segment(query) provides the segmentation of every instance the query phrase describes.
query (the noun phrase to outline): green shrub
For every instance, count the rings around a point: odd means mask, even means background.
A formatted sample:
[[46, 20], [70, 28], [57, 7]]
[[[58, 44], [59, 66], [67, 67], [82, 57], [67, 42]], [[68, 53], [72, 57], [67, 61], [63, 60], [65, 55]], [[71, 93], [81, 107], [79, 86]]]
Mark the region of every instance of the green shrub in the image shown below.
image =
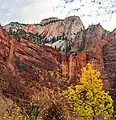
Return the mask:
[[106, 43], [103, 47], [103, 49], [106, 49], [107, 48], [107, 44]]
[[84, 49], [84, 47], [80, 47], [78, 50], [78, 52], [82, 52]]

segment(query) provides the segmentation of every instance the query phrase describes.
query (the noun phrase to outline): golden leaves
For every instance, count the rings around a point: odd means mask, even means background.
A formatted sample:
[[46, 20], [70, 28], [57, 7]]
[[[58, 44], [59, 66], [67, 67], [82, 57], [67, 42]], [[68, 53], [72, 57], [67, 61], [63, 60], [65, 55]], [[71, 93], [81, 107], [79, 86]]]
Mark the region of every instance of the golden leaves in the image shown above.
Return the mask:
[[72, 86], [68, 87], [69, 88], [65, 91], [66, 97], [66, 99], [70, 102], [68, 103], [73, 104], [74, 108], [74, 110], [77, 114], [79, 116], [86, 119], [87, 120], [91, 120], [96, 119], [100, 116], [103, 116], [104, 119], [111, 117], [113, 112], [113, 101], [110, 95], [109, 96], [109, 92], [104, 91], [102, 86], [103, 86], [102, 80], [99, 72], [95, 70], [94, 69], [92, 64], [88, 64], [85, 68], [84, 66], [82, 70], [82, 75], [80, 79], [80, 83], [81, 85]]

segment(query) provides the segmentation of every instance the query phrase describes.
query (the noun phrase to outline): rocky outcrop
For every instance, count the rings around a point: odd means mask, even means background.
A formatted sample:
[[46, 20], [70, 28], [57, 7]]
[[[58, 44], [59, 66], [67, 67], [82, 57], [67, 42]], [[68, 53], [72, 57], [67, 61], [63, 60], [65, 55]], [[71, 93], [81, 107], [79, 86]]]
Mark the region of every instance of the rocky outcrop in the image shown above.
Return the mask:
[[65, 21], [65, 28], [64, 33], [67, 38], [67, 39], [71, 40], [70, 39], [74, 40], [76, 35], [80, 32], [84, 30], [84, 26], [80, 18], [76, 16], [71, 17], [73, 16], [71, 16], [66, 18], [65, 17], [64, 23]]
[[115, 28], [112, 33], [115, 35], [116, 35], [116, 28]]
[[54, 22], [63, 21], [62, 19], [58, 19], [57, 17], [50, 17], [52, 18], [44, 19], [40, 22], [41, 27], [42, 26], [44, 26], [53, 22], [54, 24]]
[[108, 43], [104, 45], [103, 52], [103, 59], [104, 63], [103, 61], [104, 65], [104, 74], [107, 80], [111, 80], [109, 81], [114, 82], [113, 84], [115, 85], [112, 87], [115, 87], [116, 75], [116, 53], [115, 55], [116, 49], [116, 39], [112, 38], [109, 42], [108, 40]]
[[[116, 70], [115, 62], [116, 58], [115, 54], [116, 46], [116, 37], [114, 32], [109, 32], [103, 29], [103, 28], [100, 24], [94, 25], [89, 26], [89, 28], [85, 29], [79, 17], [73, 16], [74, 17], [69, 17], [63, 20], [60, 20], [56, 18], [47, 19], [42, 21], [42, 25], [38, 24], [37, 26], [39, 34], [45, 35], [43, 39], [44, 41], [48, 40], [48, 46], [34, 42], [28, 41], [24, 39], [20, 38], [16, 39], [15, 37], [10, 37], [1, 26], [0, 29], [0, 43], [1, 41], [0, 48], [0, 81], [2, 86], [1, 90], [6, 97], [10, 97], [14, 100], [19, 99], [34, 100], [31, 98], [36, 97], [39, 92], [39, 88], [37, 87], [41, 85], [45, 86], [46, 84], [47, 88], [53, 89], [59, 86], [64, 88], [71, 84], [78, 84], [81, 73], [81, 68], [88, 63], [93, 63], [95, 68], [100, 71], [104, 80], [104, 88], [109, 89], [111, 86], [115, 90], [116, 77], [116, 73], [115, 68]], [[67, 83], [66, 81], [59, 82], [54, 78], [48, 78], [43, 81], [40, 80], [41, 75], [46, 71], [50, 71], [48, 70], [54, 71], [58, 71], [64, 75], [69, 77], [71, 81]], [[49, 38], [52, 38], [53, 36], [56, 37], [62, 36], [57, 41], [53, 42], [51, 46], [57, 47], [57, 45], [63, 50], [56, 50], [50, 46], [51, 42]]]
[[[43, 37], [39, 39], [42, 39], [41, 42], [48, 46], [52, 46], [52, 47], [57, 49], [58, 50], [66, 51], [68, 45], [69, 46], [73, 46], [71, 45], [75, 43], [75, 38], [77, 34], [83, 30], [84, 30], [84, 26], [82, 22], [79, 17], [75, 16], [71, 16], [64, 19], [64, 20], [53, 17], [51, 18], [45, 19], [40, 22], [40, 24], [33, 24], [35, 25], [29, 24], [22, 24], [15, 22], [13, 22], [5, 26], [4, 25], [4, 30], [5, 29], [9, 32], [13, 31], [13, 35], [15, 31], [16, 32], [21, 33], [23, 38], [24, 38], [22, 31], [23, 30], [27, 33], [31, 33], [33, 36], [33, 34], [38, 36], [42, 36]], [[21, 35], [20, 36], [21, 38]]]
[[[52, 48], [47, 46], [36, 43], [33, 43], [23, 39], [17, 40], [15, 38], [11, 37], [8, 36], [7, 32], [4, 31], [2, 27], [0, 27], [0, 43], [1, 41], [0, 52], [0, 90], [5, 96], [10, 97], [14, 100], [19, 100], [23, 98], [23, 99], [28, 100], [33, 100], [31, 99], [32, 95], [36, 92], [33, 92], [39, 88], [36, 88], [36, 87], [41, 85], [45, 85], [48, 87], [56, 87], [60, 84], [55, 81], [57, 79], [50, 79], [50, 81], [47, 80], [43, 81], [40, 80], [41, 75], [46, 71], [50, 71], [48, 70], [55, 71], [60, 70], [60, 59], [65, 59], [65, 55], [60, 55], [60, 53], [59, 53]], [[65, 84], [63, 83], [61, 85], [62, 86]]]

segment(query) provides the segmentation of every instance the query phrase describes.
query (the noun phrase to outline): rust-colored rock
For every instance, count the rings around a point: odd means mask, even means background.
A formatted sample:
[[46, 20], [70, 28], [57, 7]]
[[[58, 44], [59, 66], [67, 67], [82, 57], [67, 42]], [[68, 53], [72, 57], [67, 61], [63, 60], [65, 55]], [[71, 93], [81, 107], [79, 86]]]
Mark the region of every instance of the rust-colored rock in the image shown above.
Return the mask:
[[[11, 98], [15, 100], [18, 99], [24, 99], [31, 100], [33, 95], [37, 96], [36, 95], [35, 93], [39, 92], [38, 87], [40, 84], [45, 84], [47, 87], [51, 87], [51, 89], [60, 85], [62, 86], [66, 84], [64, 83], [60, 83], [62, 84], [57, 83], [57, 81], [51, 79], [49, 80], [44, 81], [44, 83], [40, 82], [40, 75], [46, 70], [59, 71], [64, 75], [68, 75], [71, 80], [72, 78], [72, 83], [79, 83], [79, 79], [81, 74], [81, 68], [87, 64], [88, 63], [93, 63], [95, 68], [100, 71], [104, 80], [104, 88], [108, 88], [113, 87], [116, 89], [115, 87], [116, 81], [116, 54], [115, 56], [116, 48], [116, 37], [114, 33], [108, 32], [104, 30], [100, 24], [96, 25], [93, 25], [89, 27], [89, 28], [85, 30], [81, 30], [78, 34], [73, 37], [70, 37], [76, 42], [72, 44], [70, 53], [67, 54], [63, 52], [58, 52], [54, 49], [51, 47], [46, 46], [38, 43], [34, 43], [23, 39], [17, 40], [15, 38], [11, 37], [8, 36], [7, 31], [6, 33], [0, 25], [0, 81], [2, 86], [4, 80], [5, 86], [0, 88], [7, 97], [13, 97]], [[43, 26], [46, 27], [43, 32], [45, 33], [52, 32], [52, 35], [58, 33], [60, 28], [61, 29], [62, 31], [65, 27], [61, 19], [61, 21], [56, 24], [54, 24], [62, 27], [58, 28], [60, 27], [55, 26], [55, 30], [54, 27], [49, 32], [49, 27]], [[45, 19], [42, 23], [47, 24]], [[68, 37], [70, 36], [69, 32], [67, 32]], [[50, 19], [56, 21], [57, 21], [56, 17], [55, 19]]]

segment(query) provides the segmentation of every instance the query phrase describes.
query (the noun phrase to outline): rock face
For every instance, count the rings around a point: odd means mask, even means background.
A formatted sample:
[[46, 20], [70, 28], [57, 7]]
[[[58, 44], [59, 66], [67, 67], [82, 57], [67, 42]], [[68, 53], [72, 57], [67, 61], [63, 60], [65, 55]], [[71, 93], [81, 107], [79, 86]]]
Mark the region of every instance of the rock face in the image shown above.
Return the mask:
[[104, 67], [104, 72], [106, 79], [110, 80], [115, 83], [112, 84], [115, 85], [116, 77], [116, 53], [115, 55], [116, 49], [116, 40], [112, 38], [113, 39], [106, 44], [105, 45], [103, 49], [103, 53]]
[[84, 26], [82, 22], [79, 17], [75, 16], [72, 17], [72, 16], [65, 18], [64, 23], [65, 21], [65, 27], [64, 34], [68, 37], [66, 38], [74, 40], [76, 35], [80, 32], [84, 30]]
[[[41, 76], [40, 76], [46, 69], [46, 71], [50, 70], [55, 71], [60, 69], [59, 62], [60, 59], [64, 59], [65, 61], [65, 55], [62, 55], [61, 57], [60, 53], [59, 53], [52, 48], [47, 46], [36, 43], [33, 43], [23, 39], [17, 40], [15, 38], [11, 37], [8, 36], [7, 32], [4, 31], [2, 27], [0, 27], [0, 43], [1, 41], [0, 50], [0, 91], [5, 95], [8, 97], [10, 97], [14, 100], [18, 99], [22, 99], [31, 100], [32, 95], [36, 92], [33, 92], [38, 88], [35, 88], [41, 84], [46, 84], [47, 87], [51, 86], [56, 87], [57, 85], [56, 81], [55, 80], [51, 81], [48, 82], [47, 80], [41, 83], [39, 80]], [[52, 82], [52, 85], [48, 85], [51, 84]]]
[[[82, 22], [79, 17], [75, 16], [71, 16], [69, 17], [64, 19], [64, 20], [56, 18], [55, 17], [42, 20], [39, 24], [31, 25], [33, 24], [22, 24], [15, 22], [13, 22], [3, 27], [9, 32], [13, 32], [14, 35], [16, 31], [18, 34], [22, 32], [22, 30], [26, 32], [25, 34], [27, 33], [31, 33], [33, 36], [33, 34], [38, 36], [42, 36], [42, 38], [41, 42], [47, 45], [48, 46], [52, 46], [52, 47], [57, 49], [58, 50], [66, 51], [66, 47], [71, 45], [74, 44], [75, 36], [80, 32], [83, 30], [84, 30], [84, 26]], [[23, 34], [22, 36], [24, 37]]]
[[[36, 31], [39, 34], [45, 35], [43, 39], [42, 38], [44, 44], [47, 39], [47, 46], [39, 43], [28, 41], [22, 38], [13, 37], [13, 36], [9, 37], [9, 36], [1, 26], [0, 29], [0, 78], [1, 92], [8, 97], [12, 97], [13, 100], [20, 99], [25, 99], [32, 100], [32, 96], [37, 95], [38, 89], [39, 84], [46, 84], [46, 86], [52, 89], [58, 86], [68, 86], [68, 84], [64, 82], [60, 83], [56, 81], [51, 79], [47, 80], [47, 79], [43, 82], [40, 81], [41, 74], [46, 70], [59, 71], [65, 76], [67, 76], [71, 79], [71, 83], [79, 83], [79, 79], [81, 74], [81, 68], [88, 63], [93, 63], [95, 68], [100, 71], [104, 80], [104, 88], [111, 88], [116, 89], [115, 85], [116, 83], [116, 57], [115, 53], [116, 49], [116, 37], [114, 32], [109, 32], [103, 29], [103, 27], [99, 24], [95, 25], [91, 25], [88, 29], [84, 29], [84, 27], [79, 17], [73, 16], [74, 17], [69, 17], [63, 20], [60, 20], [56, 18], [45, 19], [41, 23], [37, 25], [32, 25], [37, 28]], [[61, 39], [56, 40], [55, 42], [51, 43], [50, 38], [54, 37], [58, 37], [61, 36]], [[50, 46], [56, 47], [60, 47], [61, 51], [56, 50]], [[24, 26], [28, 28], [29, 24], [28, 26], [22, 25]], [[5, 28], [9, 28], [6, 25]], [[65, 52], [62, 50], [65, 49]]]

